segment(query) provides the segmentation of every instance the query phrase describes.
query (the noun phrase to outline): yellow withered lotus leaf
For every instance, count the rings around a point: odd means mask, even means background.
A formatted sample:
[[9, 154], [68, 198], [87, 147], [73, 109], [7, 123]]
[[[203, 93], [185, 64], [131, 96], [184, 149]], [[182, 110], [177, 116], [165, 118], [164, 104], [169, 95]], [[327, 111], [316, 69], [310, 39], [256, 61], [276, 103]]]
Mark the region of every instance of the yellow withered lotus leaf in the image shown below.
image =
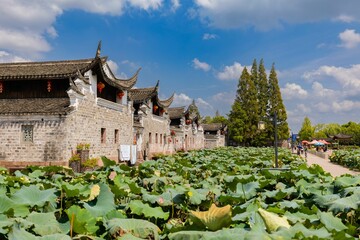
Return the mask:
[[100, 186], [96, 184], [97, 185], [93, 185], [90, 191], [90, 195], [88, 199], [85, 201], [91, 201], [93, 200], [99, 195], [100, 191]]
[[261, 208], [259, 208], [258, 211], [260, 215], [264, 221], [267, 229], [270, 233], [271, 232], [275, 231], [280, 227], [290, 228], [290, 224], [288, 222], [286, 217], [280, 217], [276, 214], [271, 212], [269, 212]]
[[190, 211], [190, 217], [194, 220], [199, 220], [210, 230], [215, 231], [220, 229], [224, 227], [228, 227], [231, 223], [232, 213], [232, 209], [230, 205], [227, 205], [223, 207], [218, 207], [214, 204], [213, 203], [208, 211]]

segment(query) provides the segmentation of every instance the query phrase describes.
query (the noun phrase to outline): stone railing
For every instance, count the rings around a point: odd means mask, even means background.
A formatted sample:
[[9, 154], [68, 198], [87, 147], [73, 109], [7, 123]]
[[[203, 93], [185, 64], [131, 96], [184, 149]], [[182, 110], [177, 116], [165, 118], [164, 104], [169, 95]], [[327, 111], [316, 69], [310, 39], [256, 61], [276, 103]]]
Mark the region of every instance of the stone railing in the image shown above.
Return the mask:
[[123, 105], [118, 103], [112, 102], [108, 100], [101, 98], [97, 98], [97, 105], [103, 107], [109, 108], [110, 109], [122, 112], [124, 107]]

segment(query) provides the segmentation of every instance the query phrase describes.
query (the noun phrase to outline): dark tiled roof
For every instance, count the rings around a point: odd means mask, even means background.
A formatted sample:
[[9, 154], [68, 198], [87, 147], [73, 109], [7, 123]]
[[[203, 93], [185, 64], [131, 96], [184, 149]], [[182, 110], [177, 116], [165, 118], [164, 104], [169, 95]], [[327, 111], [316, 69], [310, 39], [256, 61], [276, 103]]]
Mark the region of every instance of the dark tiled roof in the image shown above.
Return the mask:
[[157, 99], [159, 106], [163, 107], [164, 108], [168, 108], [171, 104], [172, 103], [174, 98], [174, 93], [172, 96], [165, 100], [163, 100]]
[[212, 123], [208, 124], [201, 124], [201, 127], [202, 125], [204, 131], [215, 131], [222, 130], [224, 128], [223, 124], [219, 123]]
[[34, 98], [32, 99], [0, 99], [0, 115], [8, 115], [39, 114], [65, 114], [71, 111], [73, 107], [69, 107], [70, 103], [70, 98]]
[[184, 116], [185, 108], [186, 107], [173, 107], [175, 108], [170, 108], [169, 107], [168, 112], [170, 119], [174, 119], [181, 118]]
[[103, 64], [102, 69], [101, 68], [102, 73], [105, 77], [105, 81], [112, 86], [117, 88], [124, 89], [122, 88], [128, 89], [132, 88], [136, 83], [137, 82], [139, 71], [140, 73], [141, 68], [139, 68], [136, 72], [131, 78], [127, 79], [120, 79], [115, 77], [110, 68], [108, 68], [109, 70], [109, 72], [108, 72], [104, 70], [105, 64]]
[[149, 88], [143, 88], [133, 89], [129, 90], [128, 94], [130, 100], [135, 102], [135, 103], [144, 101], [151, 98], [157, 94], [157, 92], [156, 87], [151, 87]]
[[77, 74], [78, 70], [83, 73], [91, 68], [95, 64], [95, 60], [93, 59], [72, 60], [60, 61], [36, 62], [7, 63], [0, 63], [0, 80], [22, 79], [23, 80], [29, 79], [58, 78], [66, 78], [78, 75]]

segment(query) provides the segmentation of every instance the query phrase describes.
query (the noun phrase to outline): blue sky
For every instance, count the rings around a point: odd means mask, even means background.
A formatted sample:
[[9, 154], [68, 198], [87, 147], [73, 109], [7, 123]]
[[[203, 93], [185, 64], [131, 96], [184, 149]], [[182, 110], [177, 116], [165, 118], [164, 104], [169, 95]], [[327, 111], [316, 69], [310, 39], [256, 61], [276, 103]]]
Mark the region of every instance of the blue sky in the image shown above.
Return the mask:
[[356, 0], [339, 1], [333, 0], [258, 0], [254, 1], [234, 0], [59, 0], [0, 0], [2, 7], [0, 11], [0, 62], [62, 60], [94, 57], [98, 41], [102, 40], [102, 56], [108, 56], [112, 68], [118, 77], [128, 78], [141, 66], [137, 87], [150, 87], [160, 80], [160, 97], [165, 98], [176, 92], [173, 106], [189, 105], [194, 98], [202, 115], [214, 115], [217, 109], [223, 115], [228, 114], [234, 99], [239, 77], [243, 68], [252, 64], [253, 60], [263, 58], [267, 69], [275, 62], [283, 99], [287, 110], [290, 128], [295, 132], [299, 130], [305, 116], [309, 117], [313, 124], [334, 122], [342, 124], [351, 121], [359, 122], [360, 112], [360, 1]]

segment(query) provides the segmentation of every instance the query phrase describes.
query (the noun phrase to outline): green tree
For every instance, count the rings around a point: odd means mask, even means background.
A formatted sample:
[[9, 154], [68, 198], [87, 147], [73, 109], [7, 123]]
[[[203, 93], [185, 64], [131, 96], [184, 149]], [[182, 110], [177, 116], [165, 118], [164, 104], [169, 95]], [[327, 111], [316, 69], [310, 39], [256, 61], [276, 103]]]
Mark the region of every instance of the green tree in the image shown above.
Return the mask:
[[[256, 80], [257, 95], [258, 105], [258, 113], [259, 121], [261, 121], [265, 122], [268, 117], [267, 115], [269, 98], [268, 91], [268, 81], [263, 59], [261, 59], [260, 62], [258, 69]], [[263, 146], [267, 144], [269, 138], [268, 133], [267, 131], [258, 131], [258, 133], [255, 139], [255, 145], [258, 146]], [[256, 66], [256, 60], [254, 60], [253, 67], [254, 69]], [[252, 69], [252, 73], [253, 75], [253, 71]]]
[[231, 139], [238, 143], [242, 143], [244, 138], [244, 127], [245, 127], [243, 119], [244, 119], [246, 115], [238, 98], [236, 98], [229, 114], [229, 123], [228, 127], [229, 131], [229, 135], [230, 139]]
[[269, 98], [268, 107], [268, 116], [270, 116], [271, 123], [270, 121], [267, 127], [270, 139], [273, 139], [275, 129], [274, 128], [274, 117], [276, 113], [276, 120], [278, 136], [278, 139], [286, 139], [290, 136], [287, 120], [287, 115], [285, 107], [283, 103], [275, 68], [275, 66], [273, 63], [270, 73], [268, 83], [268, 100]]
[[351, 121], [345, 124], [341, 125], [341, 132], [345, 134], [350, 135], [352, 136], [351, 143], [360, 146], [360, 123], [356, 123]]
[[306, 140], [310, 141], [314, 135], [314, 127], [312, 127], [310, 119], [307, 117], [305, 117], [303, 123], [302, 122], [302, 127], [298, 134], [299, 138], [302, 140]]

